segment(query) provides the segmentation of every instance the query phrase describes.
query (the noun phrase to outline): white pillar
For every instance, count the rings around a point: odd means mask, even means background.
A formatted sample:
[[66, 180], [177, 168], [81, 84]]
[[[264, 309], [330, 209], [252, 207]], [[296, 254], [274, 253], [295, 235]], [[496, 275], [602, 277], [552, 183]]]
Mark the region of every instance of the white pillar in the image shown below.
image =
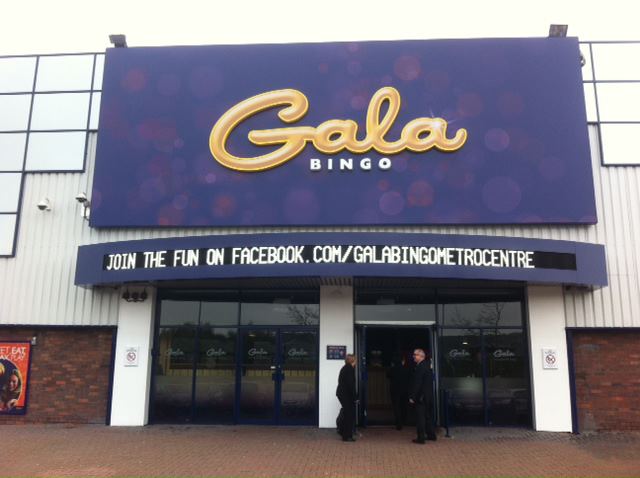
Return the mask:
[[[533, 408], [534, 428], [539, 431], [572, 432], [570, 384], [568, 360], [566, 343], [565, 316], [562, 286], [528, 286], [529, 331], [531, 354], [531, 371], [533, 391]], [[557, 350], [558, 369], [543, 369], [543, 349], [549, 348]]]
[[340, 406], [335, 394], [339, 372], [344, 364], [344, 360], [327, 360], [326, 351], [328, 345], [343, 345], [347, 347], [347, 353], [354, 353], [353, 287], [349, 286], [320, 286], [320, 313], [319, 396], [319, 428], [326, 428], [336, 427], [335, 422]]
[[[120, 299], [114, 370], [113, 388], [111, 410], [111, 426], [142, 426], [148, 424], [148, 416], [151, 370], [151, 354], [155, 305], [155, 289], [146, 288], [148, 298], [143, 302], [130, 302]], [[127, 362], [129, 352], [137, 352], [137, 363]]]

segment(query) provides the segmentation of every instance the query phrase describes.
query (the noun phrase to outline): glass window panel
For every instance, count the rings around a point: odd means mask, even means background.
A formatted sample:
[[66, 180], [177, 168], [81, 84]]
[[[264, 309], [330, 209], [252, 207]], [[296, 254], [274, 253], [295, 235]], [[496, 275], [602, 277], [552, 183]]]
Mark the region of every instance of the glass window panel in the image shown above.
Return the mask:
[[93, 65], [93, 55], [71, 55], [67, 56], [42, 56], [39, 61], [37, 78], [36, 83], [36, 91], [56, 91], [87, 90], [91, 89], [91, 85]]
[[483, 370], [482, 357], [482, 344], [479, 329], [466, 329], [462, 330], [442, 329], [440, 333], [439, 347], [441, 355], [440, 366], [440, 388], [447, 399], [443, 404], [451, 422], [455, 424], [484, 424]]
[[281, 335], [282, 351], [282, 374], [284, 379], [281, 383], [281, 419], [311, 424], [314, 422], [316, 410], [316, 372], [318, 364], [318, 339], [316, 331], [283, 331]]
[[592, 45], [594, 57], [595, 75], [596, 80], [640, 80], [640, 64], [637, 60], [640, 56], [640, 43], [623, 44], [619, 43], [617, 44], [596, 44]]
[[276, 331], [270, 330], [244, 330], [242, 334], [240, 400], [240, 418], [246, 420], [269, 421], [273, 419], [275, 400], [275, 386], [274, 373], [276, 373], [277, 339]]
[[99, 117], [101, 102], [101, 93], [93, 93], [91, 103], [91, 109], [89, 125], [89, 129], [93, 130], [98, 129], [99, 123]]
[[603, 153], [603, 163], [609, 165], [619, 165], [640, 164], [640, 150], [637, 149], [636, 144], [637, 138], [640, 137], [640, 124], [600, 124], [600, 130]]
[[27, 156], [26, 167], [27, 171], [78, 171], [83, 169], [86, 132], [39, 132], [41, 133], [30, 133]]
[[600, 121], [640, 121], [640, 83], [597, 83], [598, 106], [600, 115]]
[[19, 199], [22, 173], [0, 173], [0, 212], [17, 212]]
[[94, 75], [93, 84], [93, 90], [101, 90], [102, 88], [104, 65], [105, 56], [102, 54], [98, 54], [100, 55], [96, 55]]
[[489, 424], [510, 426], [517, 425], [525, 426], [530, 425], [530, 389], [528, 371], [528, 351], [522, 330], [496, 329], [485, 332], [484, 337], [487, 379], [486, 381], [489, 412]]
[[195, 396], [196, 416], [199, 421], [218, 422], [233, 422], [233, 416], [235, 397], [236, 346], [237, 328], [214, 328], [205, 326], [200, 328], [199, 335], [199, 350], [196, 374], [196, 389]]
[[31, 92], [33, 88], [33, 82], [35, 70], [36, 57], [24, 57], [22, 58], [0, 58], [0, 93], [7, 92]]
[[22, 170], [24, 159], [24, 152], [26, 141], [26, 133], [5, 133], [0, 135], [0, 171]]
[[290, 292], [267, 291], [263, 292], [250, 292], [243, 295], [241, 307], [241, 324], [246, 325], [317, 325], [319, 321], [319, 302], [318, 294], [314, 292]]
[[238, 302], [230, 301], [223, 301], [219, 302], [202, 302], [201, 318], [201, 324], [218, 325], [232, 325], [234, 326], [238, 324], [239, 304]]
[[200, 302], [196, 301], [186, 301], [162, 300], [160, 314], [160, 326], [179, 325], [197, 325], [200, 311]]
[[595, 89], [594, 84], [590, 83], [584, 83], [584, 90], [586, 111], [587, 121], [592, 122], [598, 122], [595, 96]]
[[0, 214], [0, 255], [13, 255], [13, 248], [15, 229], [17, 215], [14, 214]]
[[522, 319], [521, 306], [520, 302], [493, 302], [462, 303], [441, 304], [441, 318], [443, 326], [464, 327], [488, 327], [511, 326], [522, 326]]
[[355, 315], [356, 322], [371, 322], [406, 321], [435, 322], [435, 292], [431, 290], [425, 291], [407, 291], [380, 292], [370, 291], [357, 293]]
[[192, 398], [193, 368], [195, 356], [195, 346], [196, 328], [189, 326], [160, 328], [158, 338], [158, 353], [155, 371], [154, 417], [156, 421], [171, 422], [181, 422], [190, 421], [191, 417]]
[[89, 106], [89, 93], [70, 93], [66, 94], [35, 94], [31, 125], [31, 130], [81, 129], [86, 129], [87, 125]]
[[27, 131], [29, 116], [31, 101], [31, 94], [25, 95], [0, 95], [0, 131]]
[[579, 48], [583, 58], [585, 59], [585, 63], [582, 67], [582, 72], [583, 80], [588, 81], [593, 79], [593, 73], [591, 59], [590, 48], [590, 44], [581, 44]]

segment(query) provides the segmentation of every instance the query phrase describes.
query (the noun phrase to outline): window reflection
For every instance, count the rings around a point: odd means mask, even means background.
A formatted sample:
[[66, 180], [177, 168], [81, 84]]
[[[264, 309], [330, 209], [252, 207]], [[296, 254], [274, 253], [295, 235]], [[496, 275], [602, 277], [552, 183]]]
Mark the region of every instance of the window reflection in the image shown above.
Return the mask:
[[8, 212], [10, 213], [17, 212], [19, 199], [21, 181], [22, 175], [19, 173], [0, 173], [0, 212]]
[[86, 134], [85, 132], [37, 132], [35, 133], [30, 133], [26, 164], [27, 171], [77, 171], [83, 169]]
[[22, 170], [24, 159], [24, 155], [27, 133], [5, 133], [0, 135], [0, 171], [9, 171]]
[[28, 127], [29, 114], [31, 103], [31, 94], [27, 95], [0, 95], [0, 131], [26, 131]]
[[484, 326], [492, 327], [505, 326], [522, 326], [522, 321], [521, 306], [520, 302], [485, 302], [483, 303], [465, 303], [443, 304], [441, 306], [442, 325], [469, 328]]
[[67, 56], [41, 56], [39, 60], [36, 84], [36, 91], [58, 91], [87, 90], [91, 89], [91, 84], [93, 65], [93, 55], [69, 55]]
[[33, 88], [33, 83], [35, 71], [36, 57], [23, 57], [21, 58], [0, 58], [0, 93], [11, 92], [31, 92]]
[[251, 292], [244, 295], [241, 307], [241, 325], [317, 325], [319, 321], [319, 301], [317, 294], [304, 292], [281, 293], [271, 291], [267, 292]]
[[31, 125], [31, 130], [86, 129], [87, 125], [89, 108], [89, 93], [69, 93], [65, 94], [36, 94], [34, 98], [33, 111]]
[[11, 255], [13, 252], [13, 247], [16, 219], [16, 214], [0, 214], [0, 255]]

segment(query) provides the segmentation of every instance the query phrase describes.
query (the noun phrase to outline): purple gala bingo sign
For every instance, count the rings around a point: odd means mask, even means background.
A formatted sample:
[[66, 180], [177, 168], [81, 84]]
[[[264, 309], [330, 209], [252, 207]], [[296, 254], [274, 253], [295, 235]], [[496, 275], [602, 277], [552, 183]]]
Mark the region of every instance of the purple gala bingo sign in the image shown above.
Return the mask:
[[596, 212], [578, 46], [576, 38], [539, 38], [264, 45], [208, 46], [108, 49], [106, 58], [92, 202], [92, 227], [143, 227], [443, 224], [473, 224], [596, 223]]

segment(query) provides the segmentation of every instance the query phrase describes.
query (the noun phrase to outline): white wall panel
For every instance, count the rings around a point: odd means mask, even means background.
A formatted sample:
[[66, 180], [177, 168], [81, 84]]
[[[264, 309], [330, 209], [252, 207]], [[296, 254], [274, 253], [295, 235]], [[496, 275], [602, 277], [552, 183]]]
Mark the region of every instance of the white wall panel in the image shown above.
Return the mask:
[[[316, 231], [411, 232], [523, 237], [580, 241], [607, 244], [607, 256], [611, 285], [594, 291], [573, 288], [563, 291], [567, 326], [589, 327], [620, 326], [640, 326], [640, 284], [638, 279], [640, 247], [640, 166], [601, 167], [596, 130], [593, 126], [591, 133], [595, 189], [599, 223], [593, 226], [505, 226], [483, 227], [474, 226], [392, 227], [270, 228], [214, 228], [152, 230], [128, 229], [97, 230], [89, 228], [87, 222], [81, 218], [81, 206], [73, 199], [77, 192], [85, 191], [90, 198], [96, 135], [91, 134], [89, 144], [89, 156], [86, 173], [46, 173], [26, 174], [16, 258], [0, 259], [0, 323], [103, 325], [116, 324], [118, 309], [117, 293], [109, 289], [86, 290], [73, 286], [77, 245], [123, 240], [199, 235], [245, 233], [267, 233]], [[41, 212], [34, 205], [45, 195], [52, 201], [52, 212]]]

